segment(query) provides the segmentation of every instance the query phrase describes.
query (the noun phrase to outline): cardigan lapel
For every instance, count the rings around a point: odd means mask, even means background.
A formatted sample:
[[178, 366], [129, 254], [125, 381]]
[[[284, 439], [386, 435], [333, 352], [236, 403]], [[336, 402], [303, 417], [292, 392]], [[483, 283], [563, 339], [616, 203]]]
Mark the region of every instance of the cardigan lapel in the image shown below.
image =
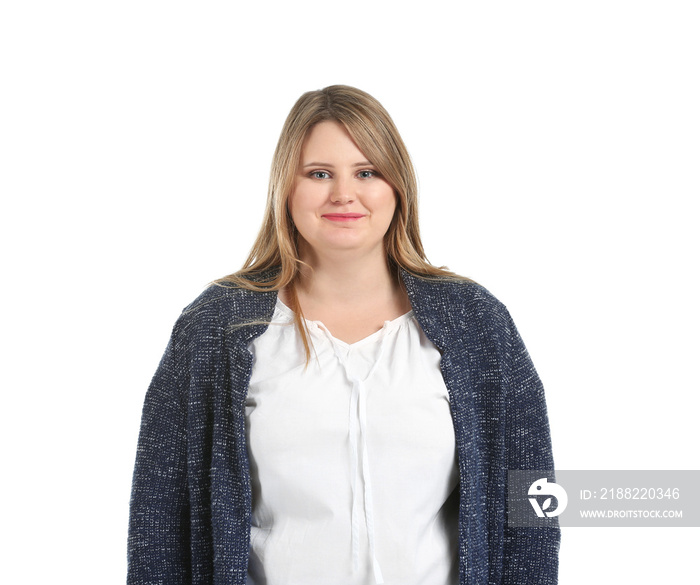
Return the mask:
[[416, 318], [427, 337], [436, 345], [442, 354], [440, 366], [449, 395], [454, 428], [460, 481], [460, 538], [459, 545], [460, 574], [470, 582], [480, 581], [477, 572], [484, 562], [480, 557], [482, 550], [468, 543], [488, 543], [490, 528], [481, 521], [488, 516], [486, 507], [488, 487], [502, 471], [491, 468], [490, 460], [483, 456], [487, 450], [487, 444], [498, 445], [498, 441], [493, 442], [503, 424], [503, 417], [486, 416], [489, 411], [485, 404], [490, 399], [502, 404], [497, 397], [501, 395], [499, 365], [494, 361], [493, 340], [484, 319], [481, 298], [490, 295], [484, 288], [474, 282], [419, 278], [402, 270], [402, 275]]

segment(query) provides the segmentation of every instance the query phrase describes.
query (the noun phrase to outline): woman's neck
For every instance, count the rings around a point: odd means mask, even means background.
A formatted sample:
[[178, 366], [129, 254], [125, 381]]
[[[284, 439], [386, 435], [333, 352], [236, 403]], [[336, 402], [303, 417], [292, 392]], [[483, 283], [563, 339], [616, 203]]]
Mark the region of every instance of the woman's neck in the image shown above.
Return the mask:
[[332, 255], [321, 255], [311, 252], [302, 255], [302, 259], [309, 267], [302, 267], [301, 275], [295, 285], [295, 289], [299, 303], [307, 318], [314, 318], [313, 315], [327, 313], [329, 309], [341, 310], [345, 309], [364, 310], [371, 306], [398, 306], [400, 310], [408, 310], [410, 306], [400, 281], [391, 273], [385, 252], [381, 249], [374, 253], [360, 256], [349, 251]]

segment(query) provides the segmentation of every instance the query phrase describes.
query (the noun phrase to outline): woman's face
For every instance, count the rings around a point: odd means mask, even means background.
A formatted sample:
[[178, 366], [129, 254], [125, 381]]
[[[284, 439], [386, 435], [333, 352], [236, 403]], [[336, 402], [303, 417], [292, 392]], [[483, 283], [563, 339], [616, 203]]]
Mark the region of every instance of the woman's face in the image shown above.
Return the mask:
[[342, 125], [334, 121], [323, 121], [312, 128], [303, 145], [300, 163], [296, 176], [294, 189], [289, 198], [288, 207], [292, 218], [300, 235], [300, 255], [307, 255], [306, 244], [317, 254], [330, 253], [340, 251], [353, 251], [361, 255], [369, 253], [384, 253], [384, 237], [391, 223], [396, 206], [396, 197], [392, 186], [382, 178], [360, 150]]

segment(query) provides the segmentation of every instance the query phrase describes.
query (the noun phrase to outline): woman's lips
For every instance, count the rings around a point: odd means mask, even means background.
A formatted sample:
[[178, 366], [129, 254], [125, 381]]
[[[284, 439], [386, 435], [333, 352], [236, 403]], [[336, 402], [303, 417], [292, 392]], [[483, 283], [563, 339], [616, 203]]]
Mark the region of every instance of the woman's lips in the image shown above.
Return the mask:
[[331, 221], [344, 222], [355, 221], [364, 217], [364, 214], [351, 213], [341, 214], [335, 213], [333, 214], [326, 214], [322, 215], [322, 217]]

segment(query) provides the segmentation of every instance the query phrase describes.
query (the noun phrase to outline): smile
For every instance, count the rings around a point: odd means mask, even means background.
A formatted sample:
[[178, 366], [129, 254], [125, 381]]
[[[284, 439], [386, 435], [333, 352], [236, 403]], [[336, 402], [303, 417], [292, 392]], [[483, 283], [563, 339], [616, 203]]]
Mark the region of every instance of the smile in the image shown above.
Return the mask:
[[322, 217], [331, 221], [343, 222], [354, 221], [358, 220], [366, 216], [362, 214], [352, 213], [347, 213], [345, 214], [326, 214], [322, 215]]

